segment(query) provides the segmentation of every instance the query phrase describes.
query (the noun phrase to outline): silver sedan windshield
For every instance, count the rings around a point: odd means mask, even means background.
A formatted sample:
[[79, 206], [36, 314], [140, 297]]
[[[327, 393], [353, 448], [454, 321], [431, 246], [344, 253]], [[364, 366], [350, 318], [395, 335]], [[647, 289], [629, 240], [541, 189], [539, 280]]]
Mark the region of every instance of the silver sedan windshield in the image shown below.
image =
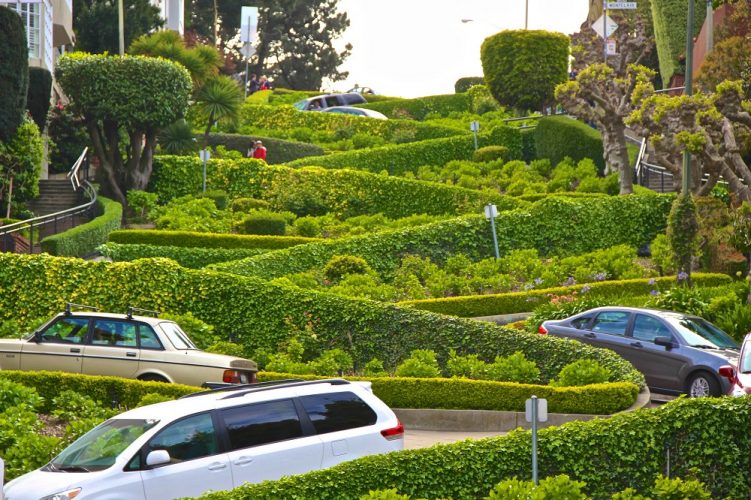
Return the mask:
[[677, 330], [689, 346], [701, 348], [722, 349], [739, 349], [738, 344], [724, 332], [710, 323], [702, 319], [682, 316], [678, 317], [667, 317], [666, 320]]

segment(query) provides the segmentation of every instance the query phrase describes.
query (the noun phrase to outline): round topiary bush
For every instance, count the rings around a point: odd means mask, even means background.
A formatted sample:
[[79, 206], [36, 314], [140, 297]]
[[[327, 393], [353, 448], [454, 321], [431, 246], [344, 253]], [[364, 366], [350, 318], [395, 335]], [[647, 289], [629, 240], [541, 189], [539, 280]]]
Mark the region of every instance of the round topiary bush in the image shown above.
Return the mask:
[[16, 11], [9, 8], [0, 8], [0, 61], [3, 61], [0, 65], [0, 141], [6, 142], [11, 140], [16, 130], [22, 123], [26, 107], [28, 82], [29, 78], [27, 40], [23, 21]]
[[473, 155], [473, 161], [478, 162], [487, 162], [501, 159], [505, 161], [508, 157], [508, 148], [504, 146], [486, 146], [475, 151]]
[[346, 275], [353, 274], [364, 274], [371, 270], [369, 265], [366, 260], [360, 257], [348, 255], [338, 255], [331, 258], [326, 265], [324, 269], [324, 277], [331, 282], [336, 282]]
[[458, 79], [455, 83], [455, 93], [462, 93], [468, 91], [471, 86], [478, 85], [484, 85], [484, 78], [480, 76], [481, 77], [463, 77]]
[[271, 206], [267, 201], [259, 199], [249, 198], [237, 198], [231, 202], [230, 208], [234, 212], [249, 212], [255, 209], [267, 209]]
[[265, 211], [258, 211], [247, 215], [236, 227], [237, 231], [241, 234], [272, 235], [286, 235], [286, 221], [283, 215]]
[[568, 76], [569, 38], [563, 34], [537, 30], [512, 30], [502, 32], [485, 39], [481, 48], [481, 57], [485, 81], [494, 97], [503, 105], [522, 110], [539, 110], [554, 103], [554, 90], [557, 84], [567, 81]]

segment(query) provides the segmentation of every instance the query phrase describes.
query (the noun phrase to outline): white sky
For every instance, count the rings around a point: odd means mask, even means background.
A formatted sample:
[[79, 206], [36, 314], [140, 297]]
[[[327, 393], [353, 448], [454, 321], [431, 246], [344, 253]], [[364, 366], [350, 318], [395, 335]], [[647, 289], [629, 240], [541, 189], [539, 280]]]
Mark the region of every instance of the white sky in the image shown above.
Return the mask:
[[[454, 93], [454, 81], [463, 76], [481, 76], [480, 47], [485, 37], [506, 29], [523, 29], [525, 17], [525, 0], [340, 0], [340, 9], [347, 12], [351, 25], [338, 42], [353, 44], [352, 53], [341, 68], [351, 73], [348, 79], [330, 86], [332, 90], [345, 91], [357, 84], [371, 87], [379, 94], [409, 97]], [[587, 17], [589, 0], [527, 0], [529, 9], [528, 28], [562, 32], [567, 35], [576, 32]], [[473, 19], [472, 23], [462, 23], [461, 19]]]

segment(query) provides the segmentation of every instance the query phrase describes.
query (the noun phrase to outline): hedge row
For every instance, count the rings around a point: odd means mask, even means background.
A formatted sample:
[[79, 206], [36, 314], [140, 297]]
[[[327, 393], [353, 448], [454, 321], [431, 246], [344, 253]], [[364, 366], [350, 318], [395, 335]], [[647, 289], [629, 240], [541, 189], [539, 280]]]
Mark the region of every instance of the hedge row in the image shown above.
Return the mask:
[[[416, 173], [419, 167], [427, 165], [442, 166], [453, 160], [471, 160], [475, 151], [473, 137], [462, 136], [440, 139], [429, 140], [413, 143], [390, 145], [367, 149], [339, 152], [324, 156], [303, 158], [289, 163], [290, 167], [308, 166], [313, 165], [328, 168], [350, 168], [378, 173], [384, 171], [392, 175], [402, 175], [407, 172]], [[480, 135], [478, 146], [500, 145], [509, 148], [509, 159], [518, 159], [522, 157], [522, 139], [518, 129], [501, 126], [493, 129], [490, 133]]]
[[552, 337], [526, 334], [487, 323], [444, 316], [363, 299], [354, 299], [292, 287], [278, 286], [256, 279], [202, 270], [186, 269], [167, 259], [144, 259], [126, 263], [96, 262], [42, 255], [0, 254], [0, 321], [12, 318], [19, 321], [48, 316], [63, 310], [66, 301], [96, 306], [105, 311], [122, 312], [131, 306], [177, 314], [191, 313], [197, 318], [215, 326], [216, 335], [239, 342], [251, 353], [260, 348], [276, 351], [281, 344], [303, 331], [311, 331], [310, 340], [327, 349], [342, 348], [351, 354], [358, 368], [377, 356], [391, 369], [418, 348], [435, 350], [441, 363], [447, 359], [449, 349], [454, 348], [459, 354], [476, 353], [483, 359], [492, 360], [499, 355], [508, 356], [519, 350], [539, 366], [543, 384], [556, 376], [564, 366], [578, 359], [594, 359], [611, 370], [615, 381], [628, 381], [643, 386], [643, 376], [627, 362], [612, 352]]
[[464, 77], [460, 78], [455, 82], [454, 87], [456, 93], [460, 93], [467, 92], [469, 88], [475, 85], [484, 85], [484, 77]]
[[[320, 214], [332, 212], [345, 217], [381, 213], [390, 218], [400, 218], [417, 214], [450, 215], [481, 211], [485, 204], [493, 202], [502, 210], [526, 205], [526, 203], [491, 191], [477, 191], [454, 186], [380, 175], [355, 170], [328, 170], [314, 167], [297, 169], [278, 166], [267, 166], [256, 160], [211, 160], [208, 165], [207, 188], [227, 191], [231, 197], [249, 197], [266, 199], [276, 209], [292, 211], [299, 214]], [[149, 190], [156, 192], [162, 203], [181, 196], [200, 192], [202, 182], [198, 159], [193, 157], [157, 156]]]
[[[541, 304], [549, 302], [551, 296], [569, 295], [573, 293], [581, 293], [583, 286], [588, 288], [587, 295], [606, 298], [628, 296], [647, 295], [653, 290], [665, 290], [676, 283], [676, 276], [653, 278], [654, 283], [650, 285], [651, 279], [616, 280], [569, 286], [500, 294], [467, 296], [408, 301], [400, 302], [399, 305], [412, 307], [417, 309], [466, 318], [529, 312]], [[714, 287], [729, 284], [732, 280], [727, 274], [695, 273], [691, 275], [693, 283], [698, 286]]]
[[[633, 488], [638, 492], [650, 491], [657, 475], [676, 477], [698, 477], [711, 492], [713, 498], [747, 498], [751, 485], [751, 476], [742, 472], [751, 468], [751, 432], [751, 398], [696, 398], [677, 400], [656, 409], [636, 411], [586, 422], [573, 422], [539, 431], [537, 444], [539, 474], [541, 478], [563, 474], [586, 483], [585, 492], [593, 498], [604, 499], [627, 488]], [[505, 436], [366, 457], [341, 464], [332, 468], [241, 487], [228, 492], [213, 493], [203, 496], [208, 500], [281, 500], [305, 498], [328, 499], [357, 499], [373, 490], [393, 488], [414, 498], [483, 498], [500, 480], [529, 477], [531, 466], [531, 440], [529, 431], [514, 431]]]
[[360, 117], [336, 113], [325, 113], [300, 111], [290, 106], [270, 106], [246, 104], [242, 109], [242, 123], [246, 128], [277, 129], [288, 130], [296, 128], [308, 128], [312, 130], [335, 132], [341, 129], [349, 129], [354, 133], [362, 133], [383, 138], [389, 141], [409, 142], [463, 135], [470, 135], [469, 131], [463, 131], [455, 128], [418, 122], [411, 120], [364, 120]]
[[209, 135], [209, 144], [213, 149], [220, 145], [229, 150], [241, 152], [244, 157], [246, 155], [251, 144], [257, 140], [261, 140], [267, 149], [267, 156], [266, 160], [268, 164], [281, 164], [305, 157], [323, 155], [325, 150], [317, 145], [294, 141], [284, 140], [275, 138], [254, 136], [235, 134], [222, 134], [217, 133]]
[[109, 234], [120, 227], [122, 218], [122, 204], [100, 196], [97, 200], [97, 208], [102, 214], [89, 222], [60, 233], [44, 238], [41, 242], [41, 250], [52, 255], [81, 257], [94, 253], [98, 245], [106, 242]]
[[[576, 255], [620, 244], [628, 244], [637, 248], [649, 242], [665, 228], [672, 197], [663, 195], [633, 195], [621, 197], [588, 198], [581, 200], [554, 196], [541, 200], [530, 207], [500, 212], [495, 221], [497, 237], [500, 253], [505, 254], [516, 249], [536, 248], [542, 255]], [[233, 273], [270, 279], [323, 266], [334, 255], [354, 255], [362, 257], [378, 272], [386, 274], [398, 267], [403, 256], [410, 254], [429, 256], [434, 261], [443, 262], [447, 256], [462, 252], [474, 260], [494, 255], [489, 222], [482, 216], [465, 216], [459, 218], [401, 230], [321, 242], [282, 250], [230, 263], [215, 265], [215, 269]]]
[[[687, 24], [686, 19], [686, 3], [682, 0], [654, 0], [650, 2], [652, 9], [652, 19], [661, 77], [666, 89], [671, 81], [672, 76], [676, 74], [683, 74], [686, 70], [680, 58], [685, 57]], [[705, 17], [705, 9], [697, 8], [694, 15], [694, 31], [693, 36], [697, 36], [702, 27]]]
[[605, 163], [603, 155], [603, 147], [601, 135], [597, 130], [580, 121], [564, 116], [549, 116], [539, 119], [534, 132], [534, 136], [537, 158], [549, 158], [552, 164], [556, 165], [567, 156], [578, 162], [580, 159], [589, 158], [594, 162], [601, 175], [605, 168]]
[[200, 248], [144, 244], [128, 244], [106, 243], [96, 248], [102, 255], [109, 258], [114, 262], [131, 261], [144, 258], [155, 258], [160, 257], [172, 259], [183, 267], [198, 269], [213, 264], [242, 259], [262, 254], [270, 250], [254, 248], [235, 248], [231, 249], [215, 248]]
[[[548, 410], [553, 413], [607, 415], [628, 409], [636, 400], [639, 390], [633, 383], [621, 382], [573, 387], [560, 387], [458, 378], [354, 377], [345, 377], [349, 380], [364, 380], [372, 382], [372, 392], [392, 408], [427, 409], [465, 409], [522, 412], [525, 407], [525, 401], [534, 395], [548, 400]], [[258, 372], [259, 382], [274, 380], [297, 378], [308, 380], [331, 378], [306, 375], [281, 374], [270, 372]]]
[[109, 234], [109, 242], [127, 245], [134, 245], [141, 244], [145, 245], [183, 247], [195, 247], [221, 249], [259, 249], [270, 250], [281, 249], [303, 244], [319, 241], [321, 239], [291, 236], [277, 236], [201, 233], [197, 232], [156, 230], [136, 230], [131, 229], [114, 231]]
[[368, 108], [382, 113], [390, 118], [412, 118], [418, 120], [423, 120], [429, 113], [435, 113], [445, 116], [452, 112], [469, 112], [471, 100], [469, 94], [464, 93], [460, 94], [454, 94], [438, 95], [409, 99], [385, 101], [359, 105], [356, 107]]

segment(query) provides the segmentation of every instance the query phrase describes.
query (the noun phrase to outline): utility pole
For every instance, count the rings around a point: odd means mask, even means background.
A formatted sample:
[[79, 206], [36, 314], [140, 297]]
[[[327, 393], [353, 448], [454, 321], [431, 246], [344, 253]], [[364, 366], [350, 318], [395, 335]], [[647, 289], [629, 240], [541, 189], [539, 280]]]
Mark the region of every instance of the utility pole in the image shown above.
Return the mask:
[[707, 0], [706, 5], [707, 12], [706, 15], [707, 30], [706, 47], [706, 51], [708, 55], [713, 49], [713, 4], [712, 0]]
[[[688, 0], [687, 30], [686, 41], [685, 81], [685, 93], [688, 97], [692, 95], [693, 48], [694, 0]], [[690, 183], [690, 167], [691, 157], [687, 148], [683, 153], [682, 184], [682, 195], [688, 195]]]
[[527, 30], [528, 28], [528, 6], [529, 0], [525, 0], [525, 22], [524, 29]]
[[119, 45], [119, 52], [120, 56], [123, 56], [125, 47], [124, 40], [124, 13], [123, 0], [118, 0], [118, 23]]

